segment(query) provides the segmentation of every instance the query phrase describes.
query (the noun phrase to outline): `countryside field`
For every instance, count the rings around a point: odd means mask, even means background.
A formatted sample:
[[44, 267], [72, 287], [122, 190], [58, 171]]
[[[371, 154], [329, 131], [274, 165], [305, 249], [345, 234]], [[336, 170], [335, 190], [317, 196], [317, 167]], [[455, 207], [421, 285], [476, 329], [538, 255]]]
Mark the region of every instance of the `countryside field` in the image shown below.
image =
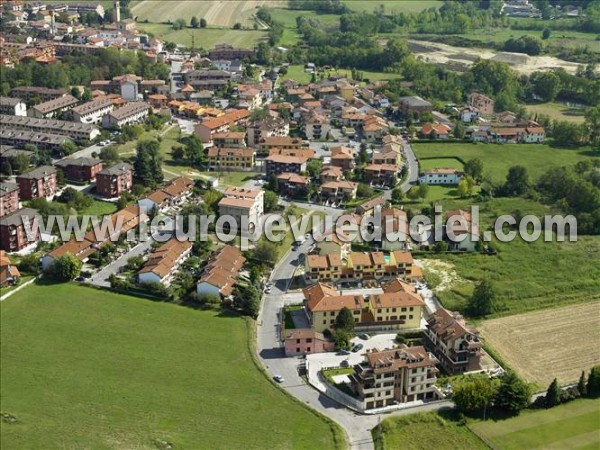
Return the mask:
[[227, 43], [231, 45], [246, 48], [251, 48], [255, 46], [262, 40], [266, 39], [266, 31], [248, 29], [240, 30], [236, 30], [225, 28], [206, 28], [174, 30], [171, 25], [158, 23], [139, 23], [138, 27], [141, 31], [152, 34], [166, 41], [191, 47], [192, 43], [192, 36], [194, 36], [194, 43], [196, 48], [200, 48], [209, 49], [220, 43]]
[[[521, 165], [527, 168], [531, 181], [536, 181], [538, 177], [553, 166], [573, 165], [581, 160], [600, 157], [600, 152], [594, 152], [590, 147], [570, 148], [555, 147], [547, 143], [534, 145], [528, 144], [508, 144], [504, 145], [494, 144], [468, 143], [438, 143], [414, 143], [413, 148], [417, 158], [430, 157], [457, 157], [466, 162], [470, 159], [479, 158], [484, 162], [484, 175], [490, 178], [495, 182], [503, 182], [510, 166]], [[539, 163], [544, 160], [544, 164]]]
[[535, 114], [542, 114], [547, 116], [554, 120], [563, 120], [578, 123], [582, 123], [584, 120], [584, 109], [578, 108], [572, 108], [560, 103], [553, 102], [524, 105], [527, 110], [528, 111]]
[[252, 26], [254, 22], [252, 17], [258, 7], [265, 6], [271, 7], [286, 6], [286, 1], [260, 0], [231, 0], [227, 1], [207, 0], [160, 1], [156, 0], [143, 0], [135, 3], [131, 9], [133, 15], [138, 17], [140, 21], [146, 19], [151, 22], [164, 22], [168, 20], [172, 22], [182, 17], [187, 23], [192, 16], [205, 19], [209, 25], [215, 25], [228, 27], [239, 21], [243, 26]]
[[[282, 76], [282, 80], [289, 79], [293, 79], [301, 83], [307, 84], [311, 82], [312, 74], [305, 71], [303, 65], [290, 65], [286, 74]], [[392, 73], [365, 71], [360, 71], [365, 79], [369, 79], [370, 81], [387, 80], [398, 78], [401, 75]], [[352, 78], [352, 72], [349, 70], [339, 69], [337, 70], [330, 70], [325, 73], [326, 76], [340, 75], [348, 78]]]
[[16, 416], [17, 423], [2, 422], [1, 448], [122, 448], [137, 449], [164, 448], [156, 445], [156, 439], [172, 443], [174, 449], [197, 448], [231, 449], [250, 448], [335, 448], [336, 444], [329, 424], [288, 397], [268, 381], [255, 365], [248, 347], [250, 335], [245, 319], [81, 287], [71, 284], [44, 286], [30, 286], [1, 303], [1, 411]]
[[385, 419], [381, 423], [381, 434], [377, 427], [372, 431], [377, 449], [388, 450], [402, 449], [407, 450], [437, 449], [442, 450], [480, 450], [489, 448], [481, 440], [466, 427], [449, 420], [434, 412], [429, 412]]
[[401, 12], [408, 13], [419, 12], [426, 9], [433, 8], [438, 8], [443, 5], [443, 1], [431, 0], [343, 0], [343, 3], [347, 5], [352, 11], [361, 12], [363, 11], [372, 12], [381, 5], [383, 5], [385, 14], [399, 13]]
[[600, 326], [600, 290], [596, 296], [597, 301], [557, 308], [553, 308], [502, 318], [483, 321], [479, 327], [485, 341], [498, 352], [507, 363], [529, 382], [534, 382], [544, 388], [556, 377], [561, 384], [575, 383], [583, 370], [587, 370], [600, 362], [600, 337], [598, 333]]
[[536, 449], [583, 449], [590, 450], [600, 448], [600, 431], [598, 427], [600, 420], [600, 400], [581, 399], [546, 410], [525, 410], [519, 416], [499, 421], [476, 422], [468, 425], [473, 431], [494, 448], [505, 450]]

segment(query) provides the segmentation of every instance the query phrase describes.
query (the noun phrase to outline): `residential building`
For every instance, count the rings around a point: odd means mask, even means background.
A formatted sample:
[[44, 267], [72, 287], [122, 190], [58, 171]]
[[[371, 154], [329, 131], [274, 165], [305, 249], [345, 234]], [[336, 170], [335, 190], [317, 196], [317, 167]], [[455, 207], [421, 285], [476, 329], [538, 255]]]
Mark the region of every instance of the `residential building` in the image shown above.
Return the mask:
[[271, 149], [277, 148], [278, 149], [292, 149], [309, 148], [309, 142], [301, 139], [288, 136], [266, 136], [261, 139], [258, 146], [258, 150], [262, 153], [266, 153], [269, 154]]
[[374, 164], [378, 164], [393, 165], [397, 167], [397, 169], [401, 167], [402, 157], [400, 151], [390, 150], [383, 150], [378, 152], [373, 152], [371, 156], [371, 162]]
[[16, 178], [17, 184], [19, 185], [20, 197], [24, 200], [31, 200], [37, 198], [50, 198], [58, 191], [58, 187], [55, 168], [51, 166], [40, 166], [26, 173], [18, 175]]
[[303, 120], [303, 124], [302, 128], [307, 139], [311, 141], [317, 140], [324, 140], [328, 137], [331, 127], [329, 119], [326, 115], [312, 111], [307, 118]]
[[[34, 226], [34, 220], [39, 217], [38, 211], [31, 208], [22, 208], [0, 218], [0, 249], [10, 252], [16, 252], [21, 250], [31, 244], [40, 240], [39, 228], [36, 233], [32, 232], [37, 229]], [[27, 231], [24, 225], [25, 222], [29, 222], [28, 227], [31, 233], [28, 237]]]
[[0, 123], [0, 145], [5, 145], [9, 146], [22, 147], [28, 144], [32, 144], [41, 150], [58, 150], [63, 144], [69, 140], [66, 136], [44, 133], [33, 131], [29, 131], [10, 129], [4, 126], [4, 124]]
[[450, 135], [451, 129], [448, 125], [437, 123], [424, 123], [421, 128], [420, 135], [422, 138], [433, 139], [448, 139]]
[[217, 134], [230, 131], [231, 126], [244, 126], [251, 114], [248, 110], [239, 109], [235, 110], [232, 110], [221, 116], [209, 119], [205, 119], [201, 123], [196, 125], [193, 132], [200, 138], [203, 143], [211, 143], [214, 135]]
[[339, 181], [331, 181], [323, 183], [320, 188], [321, 197], [325, 203], [330, 201], [336, 203], [354, 199], [356, 195], [358, 184], [354, 182], [343, 180]]
[[420, 175], [418, 180], [420, 184], [437, 185], [457, 185], [462, 179], [464, 175], [462, 171], [452, 168], [435, 168], [433, 169], [425, 169]]
[[92, 254], [93, 254], [98, 250], [93, 239], [91, 240], [85, 238], [80, 241], [73, 239], [56, 248], [43, 256], [41, 261], [42, 269], [45, 273], [49, 270], [56, 259], [61, 257], [68, 253], [76, 257], [82, 262], [86, 262]]
[[137, 274], [138, 283], [158, 283], [165, 286], [169, 286], [181, 263], [187, 259], [191, 253], [192, 249], [192, 242], [188, 241], [180, 241], [174, 237], [150, 253], [147, 260]]
[[75, 107], [71, 111], [72, 117], [75, 122], [101, 124], [103, 117], [107, 114], [113, 111], [114, 107], [112, 100], [107, 97], [101, 97], [96, 99]]
[[0, 123], [3, 129], [23, 131], [30, 131], [44, 134], [61, 135], [69, 138], [74, 141], [90, 141], [97, 137], [100, 133], [99, 129], [92, 124], [75, 123], [70, 121], [66, 121], [53, 119], [44, 119], [29, 117], [0, 115]]
[[103, 169], [103, 163], [100, 159], [81, 157], [79, 158], [66, 158], [55, 163], [56, 168], [61, 169], [66, 179], [76, 181], [89, 183], [96, 180], [96, 175]]
[[494, 100], [483, 94], [475, 92], [473, 92], [468, 95], [467, 99], [468, 105], [477, 109], [481, 115], [490, 115], [494, 113], [494, 108], [495, 104]]
[[398, 170], [396, 165], [384, 164], [368, 164], [365, 168], [365, 180], [369, 183], [375, 185], [382, 185], [392, 187], [397, 183], [397, 172]]
[[238, 96], [239, 105], [245, 105], [248, 109], [253, 110], [258, 108], [262, 106], [263, 100], [262, 94], [260, 90], [254, 88], [250, 88], [239, 93]]
[[479, 118], [479, 110], [472, 106], [468, 106], [460, 109], [457, 115], [458, 119], [465, 123], [471, 123], [476, 122]]
[[20, 204], [19, 193], [19, 187], [17, 184], [8, 182], [0, 182], [0, 217], [3, 217], [19, 209]]
[[224, 196], [219, 202], [219, 216], [223, 216], [228, 215], [235, 218], [238, 229], [244, 232], [250, 231], [244, 227], [243, 221], [247, 221], [249, 227], [251, 228], [256, 226], [262, 218], [264, 211], [264, 191], [260, 190], [235, 187], [230, 187], [225, 191]]
[[209, 57], [211, 61], [218, 60], [237, 60], [252, 59], [255, 54], [255, 49], [240, 48], [236, 48], [228, 44], [217, 44], [213, 49], [209, 50]]
[[226, 244], [225, 246], [213, 253], [207, 264], [203, 269], [202, 273], [196, 285], [196, 291], [199, 296], [207, 295], [218, 296], [222, 298], [229, 298], [233, 292], [237, 277], [242, 267], [246, 260], [242, 255], [240, 250], [235, 247]]
[[356, 213], [361, 216], [369, 215], [373, 215], [376, 207], [384, 207], [388, 201], [382, 196], [372, 199], [367, 201], [359, 205], [356, 209]]
[[246, 138], [246, 132], [224, 132], [222, 133], [217, 133], [212, 136], [213, 145], [216, 147], [225, 147], [229, 148], [246, 147], [245, 136]]
[[296, 356], [333, 351], [335, 347], [335, 343], [325, 338], [323, 334], [309, 328], [307, 329], [294, 329], [286, 331], [284, 343], [285, 352], [286, 356]]
[[269, 151], [269, 156], [277, 155], [284, 156], [288, 156], [304, 158], [313, 159], [315, 156], [315, 150], [311, 148], [307, 148], [301, 147], [303, 148], [271, 148]]
[[295, 173], [282, 173], [277, 176], [279, 191], [288, 195], [298, 195], [307, 193], [310, 182], [309, 178]]
[[67, 94], [67, 95], [35, 105], [31, 110], [32, 117], [48, 119], [56, 117], [61, 113], [67, 111], [77, 104], [79, 100], [72, 96]]
[[25, 102], [20, 99], [16, 98], [8, 97], [0, 97], [0, 114], [19, 116], [27, 116], [27, 107]]
[[432, 113], [433, 107], [431, 103], [418, 96], [406, 96], [399, 98], [399, 110], [403, 116], [407, 116], [414, 113], [420, 114], [427, 113]]
[[17, 283], [21, 275], [17, 267], [11, 262], [9, 257], [4, 250], [0, 250], [0, 286], [5, 287]]
[[10, 91], [9, 95], [14, 98], [18, 98], [26, 102], [30, 101], [33, 98], [39, 98], [43, 102], [61, 97], [65, 95], [65, 91], [58, 89], [51, 89], [43, 87], [31, 86], [19, 86], [14, 88]]
[[[13, 159], [19, 157], [23, 156], [28, 158], [30, 164], [34, 155], [34, 152], [15, 148], [10, 146], [0, 145], [0, 165], [4, 164], [7, 162], [13, 166]], [[13, 168], [13, 174], [15, 169]]]
[[480, 361], [482, 344], [477, 329], [468, 325], [464, 319], [459, 313], [440, 308], [427, 318], [427, 326], [424, 335], [424, 343], [426, 348], [435, 355], [444, 371], [450, 375], [455, 375], [473, 371], [481, 370]]
[[406, 211], [396, 208], [383, 208], [381, 211], [381, 220], [380, 227], [382, 235], [380, 243], [382, 250], [391, 252], [409, 249], [409, 245], [411, 240], [408, 217]]
[[140, 123], [145, 121], [149, 114], [150, 108], [150, 104], [143, 102], [130, 102], [124, 106], [113, 111], [104, 116], [102, 120], [102, 124], [103, 128], [119, 128], [126, 125], [130, 125]]
[[365, 300], [362, 295], [341, 295], [332, 287], [322, 283], [317, 283], [309, 287], [303, 289], [304, 299], [304, 307], [310, 321], [312, 330], [322, 333], [325, 330], [334, 328], [336, 317], [343, 308], [350, 309], [356, 325], [360, 322], [363, 309], [366, 308]]
[[340, 167], [344, 171], [352, 170], [354, 168], [355, 164], [352, 148], [340, 146], [338, 147], [330, 147], [331, 154], [330, 163], [333, 166]]
[[322, 184], [329, 182], [336, 182], [341, 181], [344, 177], [342, 168], [335, 166], [327, 165], [323, 167], [323, 168], [319, 176], [320, 180]]
[[258, 146], [260, 144], [261, 140], [267, 137], [278, 136], [287, 136], [289, 133], [289, 122], [283, 119], [267, 116], [266, 118], [253, 121], [248, 124], [246, 129], [247, 133], [247, 142], [249, 146], [254, 147]]
[[403, 344], [395, 348], [381, 351], [376, 349], [367, 352], [364, 361], [354, 366], [354, 372], [351, 377], [351, 383], [362, 403], [364, 410], [372, 409], [420, 400], [433, 399], [438, 397], [437, 389], [435, 385], [437, 378], [436, 358], [421, 346], [409, 347]]
[[130, 164], [121, 162], [109, 167], [103, 169], [96, 174], [96, 194], [105, 198], [117, 198], [124, 192], [129, 192], [132, 187], [132, 176], [133, 170]]
[[207, 150], [208, 164], [208, 168], [211, 170], [251, 170], [255, 164], [255, 156], [253, 148], [243, 147], [232, 148], [216, 147], [212, 147]]
[[278, 154], [273, 154], [265, 158], [267, 176], [283, 173], [299, 173], [306, 170], [306, 165], [308, 161], [308, 157], [304, 156], [290, 156]]
[[139, 206], [143, 211], [148, 212], [154, 210], [162, 211], [167, 208], [181, 204], [189, 195], [194, 184], [193, 181], [186, 177], [181, 176], [170, 180], [163, 187], [156, 190], [137, 201]]
[[472, 221], [472, 217], [469, 211], [459, 209], [446, 212], [446, 219], [447, 223], [443, 227], [443, 238], [448, 241], [450, 250], [476, 252], [480, 240], [478, 223]]
[[525, 143], [543, 143], [545, 136], [545, 129], [540, 126], [533, 126], [529, 127], [526, 127], [524, 132], [520, 138], [520, 142]]

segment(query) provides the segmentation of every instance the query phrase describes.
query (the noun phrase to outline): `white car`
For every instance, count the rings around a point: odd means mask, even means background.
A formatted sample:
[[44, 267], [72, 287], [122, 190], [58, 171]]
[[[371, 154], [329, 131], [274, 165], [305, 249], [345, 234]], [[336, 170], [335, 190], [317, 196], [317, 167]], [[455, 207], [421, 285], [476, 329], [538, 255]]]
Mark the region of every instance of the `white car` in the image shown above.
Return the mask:
[[281, 375], [276, 375], [272, 378], [279, 383], [283, 383], [285, 381], [283, 376]]

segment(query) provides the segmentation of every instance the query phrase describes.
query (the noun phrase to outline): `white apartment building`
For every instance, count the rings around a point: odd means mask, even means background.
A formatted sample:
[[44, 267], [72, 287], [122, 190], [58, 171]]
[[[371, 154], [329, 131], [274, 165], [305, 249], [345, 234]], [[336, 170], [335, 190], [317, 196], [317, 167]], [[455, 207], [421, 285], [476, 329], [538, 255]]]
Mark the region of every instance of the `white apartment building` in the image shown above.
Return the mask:
[[75, 107], [71, 110], [73, 121], [82, 123], [93, 124], [101, 124], [103, 117], [114, 110], [114, 106], [110, 98], [100, 98]]

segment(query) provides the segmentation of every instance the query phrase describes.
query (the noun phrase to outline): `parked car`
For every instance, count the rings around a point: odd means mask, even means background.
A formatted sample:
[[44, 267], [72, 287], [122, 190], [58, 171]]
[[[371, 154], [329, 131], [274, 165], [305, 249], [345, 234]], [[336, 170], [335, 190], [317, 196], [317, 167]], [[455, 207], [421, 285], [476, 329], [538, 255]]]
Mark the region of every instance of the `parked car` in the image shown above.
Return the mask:
[[347, 360], [343, 360], [340, 365], [342, 366], [340, 367], [349, 367], [349, 361]]
[[352, 353], [348, 350], [344, 349], [340, 349], [338, 352], [338, 355], [348, 355]]
[[365, 333], [361, 334], [360, 333], [359, 337], [364, 340], [366, 340], [370, 339], [370, 335]]
[[266, 287], [264, 291], [266, 294], [270, 294], [272, 290], [272, 287]]
[[359, 343], [352, 348], [352, 352], [356, 353], [357, 352], [358, 352], [364, 348], [364, 345], [360, 343]]
[[276, 375], [272, 378], [279, 383], [283, 383], [284, 381], [284, 377], [281, 375]]

